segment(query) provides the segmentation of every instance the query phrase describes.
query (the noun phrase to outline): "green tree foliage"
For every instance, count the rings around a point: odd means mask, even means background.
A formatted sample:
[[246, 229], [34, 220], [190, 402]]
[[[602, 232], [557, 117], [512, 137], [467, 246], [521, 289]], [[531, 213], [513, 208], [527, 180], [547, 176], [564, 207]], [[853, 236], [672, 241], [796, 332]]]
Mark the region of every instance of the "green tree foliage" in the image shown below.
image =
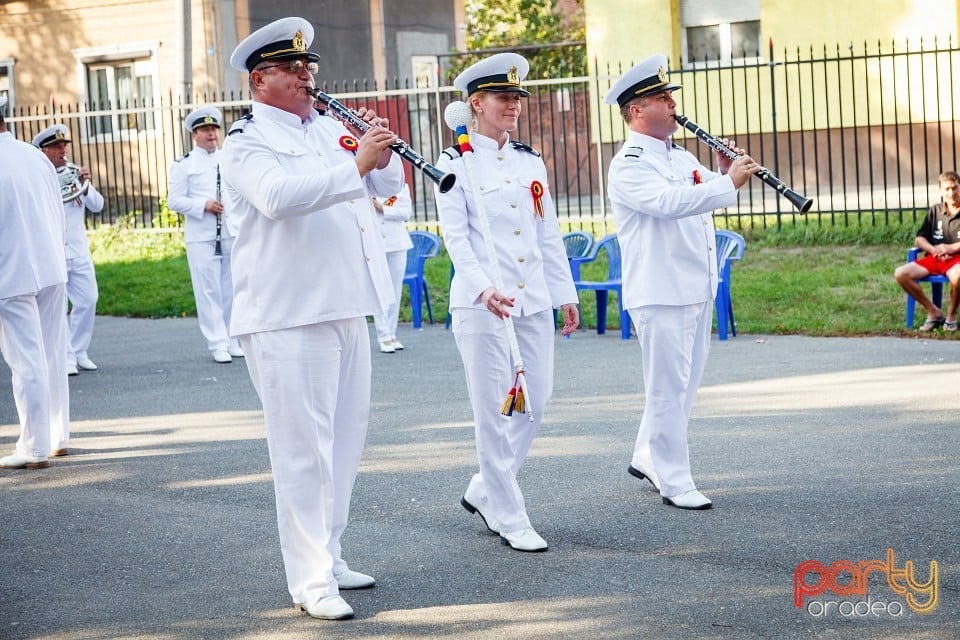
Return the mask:
[[496, 50], [533, 46], [537, 48], [517, 50], [531, 62], [530, 79], [565, 77], [587, 74], [583, 0], [467, 0], [465, 7], [468, 52], [451, 57], [447, 77], [449, 83], [463, 69]]

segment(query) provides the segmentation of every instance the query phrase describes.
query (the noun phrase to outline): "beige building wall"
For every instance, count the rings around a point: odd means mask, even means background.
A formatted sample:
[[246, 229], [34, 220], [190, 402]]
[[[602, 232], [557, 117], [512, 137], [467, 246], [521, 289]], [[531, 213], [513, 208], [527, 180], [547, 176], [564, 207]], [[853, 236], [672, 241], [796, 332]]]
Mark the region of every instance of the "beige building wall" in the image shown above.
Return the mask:
[[[224, 88], [230, 90], [240, 86], [235, 78], [225, 78], [228, 57], [236, 43], [236, 5], [245, 3], [226, 0], [141, 0], [134, 2], [91, 0], [50, 0], [46, 2], [0, 2], [0, 65], [12, 70], [11, 77], [0, 80], [11, 84], [14, 105], [57, 104], [75, 104], [95, 96], [86, 96], [85, 65], [135, 60], [139, 71], [151, 74], [153, 96], [179, 99], [186, 89], [199, 94]], [[189, 64], [184, 63], [184, 51], [190, 54]]]

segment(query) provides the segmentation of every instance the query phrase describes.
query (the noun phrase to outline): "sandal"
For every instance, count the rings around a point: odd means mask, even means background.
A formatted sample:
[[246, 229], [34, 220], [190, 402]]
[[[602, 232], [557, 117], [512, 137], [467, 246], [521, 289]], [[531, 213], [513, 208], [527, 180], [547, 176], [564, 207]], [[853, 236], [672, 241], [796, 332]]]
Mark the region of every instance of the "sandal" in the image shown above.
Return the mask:
[[[945, 319], [942, 315], [940, 318], [934, 319], [930, 319], [928, 318], [925, 322], [919, 329], [920, 332], [930, 332], [934, 330], [939, 328], [945, 324]], [[949, 330], [955, 331], [957, 327], [957, 323], [955, 321], [953, 324], [954, 328]]]
[[949, 332], [956, 332], [958, 329], [958, 323], [955, 319], [955, 321], [945, 321], [943, 325], [944, 331]]

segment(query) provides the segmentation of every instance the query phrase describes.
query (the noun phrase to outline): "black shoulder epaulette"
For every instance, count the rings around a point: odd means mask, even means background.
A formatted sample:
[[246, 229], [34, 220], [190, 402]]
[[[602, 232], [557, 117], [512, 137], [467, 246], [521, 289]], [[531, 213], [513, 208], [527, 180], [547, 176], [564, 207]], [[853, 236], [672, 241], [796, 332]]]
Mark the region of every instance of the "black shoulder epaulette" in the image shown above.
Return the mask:
[[624, 155], [626, 157], [630, 157], [639, 158], [644, 151], [642, 147], [635, 146], [627, 147], [627, 150], [634, 150], [636, 153], [625, 152]]
[[510, 143], [513, 148], [521, 151], [525, 151], [534, 155], [535, 156], [540, 157], [541, 154], [530, 146], [524, 143], [517, 141], [511, 141]]
[[252, 122], [253, 116], [252, 112], [241, 117], [234, 122], [229, 131], [227, 135], [229, 136], [238, 133], [242, 133], [246, 125], [250, 122]]
[[181, 157], [176, 159], [175, 162], [179, 162], [187, 158], [190, 154], [190, 152], [188, 152], [181, 156]]
[[442, 153], [444, 155], [451, 159], [455, 159], [462, 156], [462, 153], [458, 145], [454, 145], [445, 149]]

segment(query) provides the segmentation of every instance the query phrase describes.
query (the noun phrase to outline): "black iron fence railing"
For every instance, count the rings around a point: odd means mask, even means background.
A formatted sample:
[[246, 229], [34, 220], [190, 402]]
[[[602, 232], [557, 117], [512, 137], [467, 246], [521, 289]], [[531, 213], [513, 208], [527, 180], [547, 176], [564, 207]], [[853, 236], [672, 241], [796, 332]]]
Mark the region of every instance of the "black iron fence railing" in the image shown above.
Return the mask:
[[[798, 192], [816, 199], [810, 215], [823, 225], [913, 220], [938, 198], [937, 177], [944, 170], [957, 170], [957, 113], [960, 108], [960, 83], [953, 82], [955, 69], [960, 68], [960, 49], [932, 42], [913, 47], [869, 46], [775, 53], [771, 45], [767, 62], [718, 67], [698, 64], [670, 73], [684, 88], [675, 94], [680, 111], [716, 136], [731, 138]], [[249, 110], [249, 96], [220, 94], [187, 104], [160, 99], [152, 103], [44, 105], [16, 108], [6, 119], [17, 138], [30, 141], [37, 132], [57, 121], [69, 126], [72, 137], [71, 161], [91, 167], [94, 182], [108, 200], [103, 212], [88, 215], [91, 226], [132, 216], [144, 228], [163, 226], [175, 217], [163, 215], [169, 165], [191, 147], [190, 135], [182, 128], [182, 116], [203, 102], [223, 108], [228, 125]], [[526, 82], [530, 93], [517, 137], [541, 151], [551, 179], [550, 185], [562, 222], [600, 234], [612, 230], [612, 218], [605, 197], [606, 169], [626, 133], [617, 110], [602, 101], [608, 87], [629, 65], [594, 70], [593, 75]], [[460, 97], [452, 87], [369, 89], [364, 82], [323, 88], [349, 106], [371, 105], [390, 118], [392, 128], [431, 163], [454, 139], [443, 123], [443, 108]], [[756, 179], [742, 190], [738, 205], [720, 214], [740, 224], [775, 226], [798, 215], [787, 201]], [[415, 224], [427, 228], [437, 225], [432, 182], [408, 166], [408, 179], [415, 192]], [[711, 150], [681, 129], [675, 138], [711, 167]]]

